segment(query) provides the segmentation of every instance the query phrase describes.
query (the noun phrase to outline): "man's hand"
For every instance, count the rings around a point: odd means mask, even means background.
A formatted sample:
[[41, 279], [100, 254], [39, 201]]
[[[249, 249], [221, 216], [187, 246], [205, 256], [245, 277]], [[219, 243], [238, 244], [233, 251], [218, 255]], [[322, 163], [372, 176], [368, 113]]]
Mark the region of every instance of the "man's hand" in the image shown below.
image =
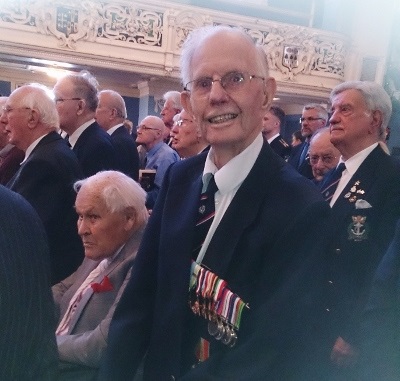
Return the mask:
[[331, 361], [339, 367], [348, 367], [353, 365], [358, 361], [359, 352], [356, 348], [348, 343], [342, 338], [339, 336], [335, 343], [330, 356]]

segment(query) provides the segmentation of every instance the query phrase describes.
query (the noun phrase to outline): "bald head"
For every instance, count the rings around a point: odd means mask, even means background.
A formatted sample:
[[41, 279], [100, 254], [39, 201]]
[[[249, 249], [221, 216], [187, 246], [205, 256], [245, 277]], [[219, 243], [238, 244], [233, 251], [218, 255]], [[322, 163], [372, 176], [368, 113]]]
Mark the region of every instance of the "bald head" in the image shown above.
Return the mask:
[[148, 151], [157, 144], [163, 140], [163, 132], [165, 127], [164, 123], [160, 117], [154, 116], [146, 116], [139, 125], [137, 131], [137, 137], [136, 142], [144, 147]]
[[115, 91], [111, 90], [103, 90], [98, 94], [99, 102], [96, 111], [95, 117], [100, 127], [107, 131], [108, 130], [113, 127], [124, 122], [127, 113], [126, 110], [125, 102], [121, 95]]

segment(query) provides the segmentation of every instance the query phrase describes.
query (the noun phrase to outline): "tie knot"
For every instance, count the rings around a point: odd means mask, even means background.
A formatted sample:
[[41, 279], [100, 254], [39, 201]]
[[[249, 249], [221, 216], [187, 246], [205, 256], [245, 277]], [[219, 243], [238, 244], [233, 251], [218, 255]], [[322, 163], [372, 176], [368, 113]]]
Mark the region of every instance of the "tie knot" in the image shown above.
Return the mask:
[[336, 171], [337, 172], [340, 174], [342, 174], [342, 173], [346, 168], [346, 166], [344, 162], [342, 162], [337, 166]]
[[207, 186], [206, 193], [210, 194], [214, 194], [218, 191], [218, 187], [215, 181], [215, 178], [213, 174], [210, 178], [209, 182]]

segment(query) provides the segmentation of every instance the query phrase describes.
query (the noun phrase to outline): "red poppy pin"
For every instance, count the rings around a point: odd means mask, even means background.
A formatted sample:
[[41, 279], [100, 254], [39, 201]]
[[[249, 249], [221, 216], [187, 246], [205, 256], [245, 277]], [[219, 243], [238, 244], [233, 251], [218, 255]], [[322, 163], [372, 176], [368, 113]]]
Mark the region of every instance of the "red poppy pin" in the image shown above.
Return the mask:
[[96, 293], [112, 291], [113, 290], [113, 286], [108, 277], [106, 275], [100, 283], [92, 283], [91, 286], [94, 292]]

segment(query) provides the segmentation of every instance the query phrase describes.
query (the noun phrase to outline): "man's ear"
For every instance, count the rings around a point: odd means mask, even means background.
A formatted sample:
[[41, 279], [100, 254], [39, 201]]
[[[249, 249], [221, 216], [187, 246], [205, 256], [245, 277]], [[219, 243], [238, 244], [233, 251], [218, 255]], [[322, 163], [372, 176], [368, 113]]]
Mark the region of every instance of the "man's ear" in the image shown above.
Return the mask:
[[86, 103], [84, 99], [80, 99], [78, 102], [77, 107], [77, 115], [81, 115], [83, 112], [85, 108]]
[[371, 112], [372, 120], [371, 126], [373, 131], [371, 131], [371, 133], [374, 133], [374, 131], [378, 131], [379, 135], [381, 134], [381, 126], [383, 122], [383, 119], [382, 112], [378, 110], [375, 110]]
[[271, 77], [269, 77], [264, 80], [264, 98], [262, 106], [265, 111], [268, 111], [270, 106], [271, 105], [276, 92], [276, 88], [277, 88], [275, 79]]
[[185, 91], [181, 92], [181, 103], [183, 107], [189, 114], [193, 115], [192, 107], [190, 101], [190, 92], [188, 91]]
[[38, 123], [40, 119], [40, 115], [37, 110], [33, 109], [31, 109], [28, 121], [28, 127], [31, 129], [35, 127]]

